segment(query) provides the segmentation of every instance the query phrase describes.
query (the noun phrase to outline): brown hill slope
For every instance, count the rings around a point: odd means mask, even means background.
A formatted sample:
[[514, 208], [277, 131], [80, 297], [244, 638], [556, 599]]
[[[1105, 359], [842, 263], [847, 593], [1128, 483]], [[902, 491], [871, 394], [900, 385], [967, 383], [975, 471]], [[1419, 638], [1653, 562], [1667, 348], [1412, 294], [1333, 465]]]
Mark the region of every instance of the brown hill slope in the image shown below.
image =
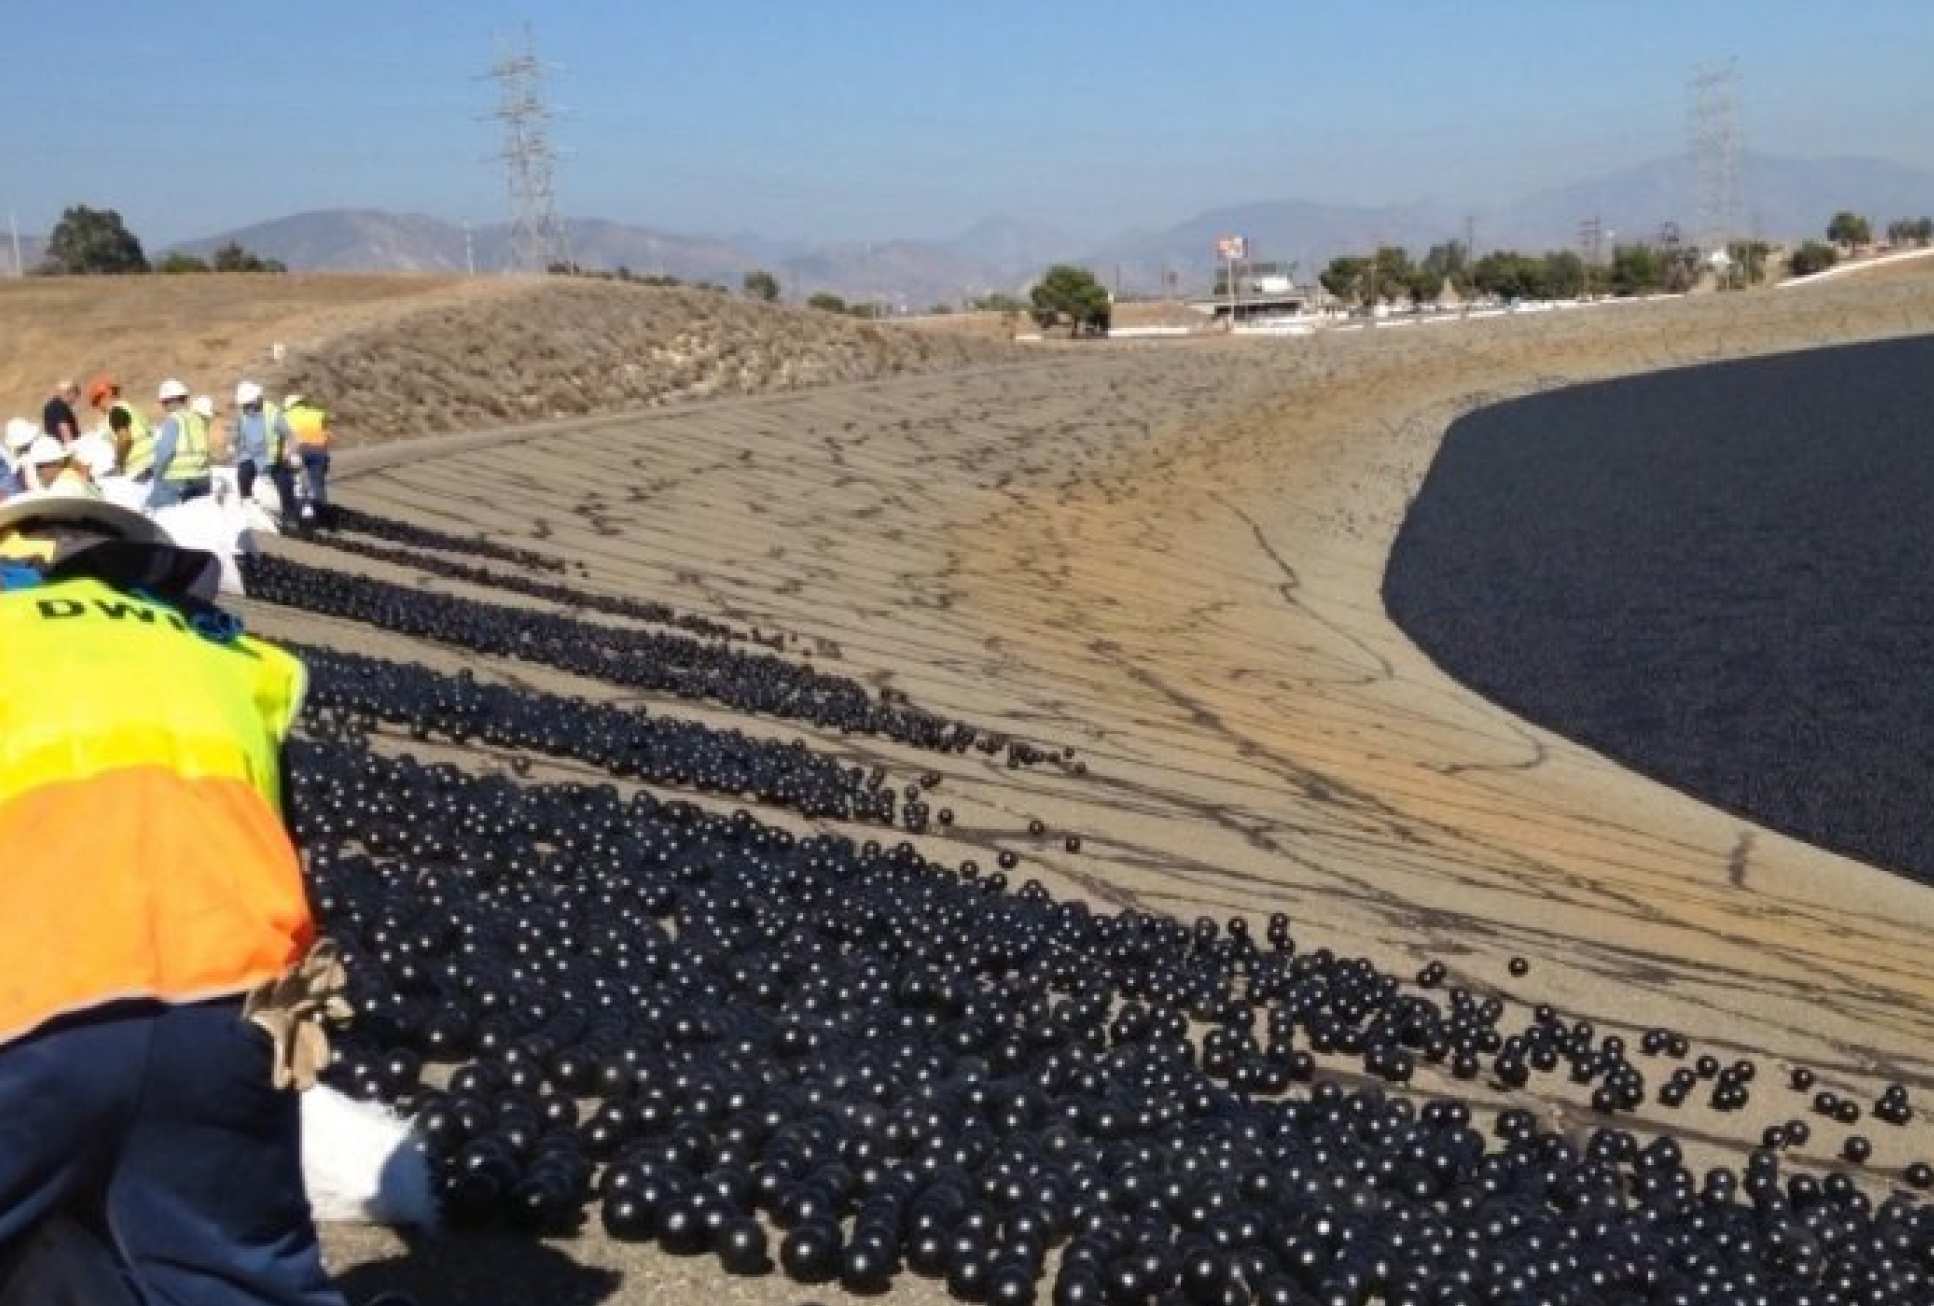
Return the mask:
[[276, 382], [321, 397], [351, 440], [364, 441], [613, 412], [685, 399], [754, 393], [1002, 361], [1012, 356], [1008, 348], [979, 341], [942, 338], [859, 322], [811, 310], [756, 304], [712, 292], [583, 281], [522, 282], [510, 295], [424, 300], [406, 314], [337, 335], [319, 348], [293, 355]]
[[[36, 279], [0, 284], [0, 416], [34, 415], [57, 380], [109, 371], [147, 408], [161, 379], [175, 375], [225, 409], [236, 382], [246, 376], [282, 390], [301, 388], [329, 406], [347, 442], [619, 411], [677, 399], [793, 388], [1001, 360], [1007, 348], [977, 341], [940, 339], [815, 312], [750, 303], [718, 294], [594, 282], [320, 275]], [[271, 354], [279, 342], [286, 356], [278, 365]]]
[[245, 373], [266, 370], [276, 341], [300, 352], [339, 330], [374, 324], [425, 298], [448, 302], [494, 296], [509, 288], [508, 283], [426, 277], [309, 275], [279, 277], [208, 275], [180, 277], [29, 278], [0, 284], [0, 415], [36, 414], [52, 386], [63, 376], [83, 380], [98, 371], [110, 371], [123, 380], [129, 395], [146, 404], [164, 376], [178, 376], [194, 390], [221, 396]]

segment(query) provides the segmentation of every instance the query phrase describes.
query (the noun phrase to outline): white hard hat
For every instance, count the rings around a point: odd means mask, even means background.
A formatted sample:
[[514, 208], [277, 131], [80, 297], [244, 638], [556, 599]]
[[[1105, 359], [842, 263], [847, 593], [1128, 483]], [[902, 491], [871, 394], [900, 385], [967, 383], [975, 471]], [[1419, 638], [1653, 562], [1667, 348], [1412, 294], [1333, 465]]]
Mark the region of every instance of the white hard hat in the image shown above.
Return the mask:
[[284, 399], [283, 406], [291, 408], [299, 405], [303, 403], [305, 399], [304, 395], [298, 392], [291, 392]]
[[191, 404], [191, 410], [196, 414], [206, 420], [214, 418], [215, 412], [214, 402], [211, 397], [206, 395], [201, 395], [194, 398]]
[[129, 541], [146, 544], [166, 544], [172, 542], [165, 529], [143, 514], [100, 499], [42, 490], [14, 495], [0, 505], [0, 535], [35, 522], [68, 523], [90, 526]]
[[263, 391], [261, 386], [253, 382], [244, 381], [237, 385], [235, 393], [235, 403], [239, 406], [246, 406], [260, 401], [263, 397]]
[[6, 422], [5, 435], [5, 445], [9, 450], [18, 451], [27, 448], [41, 432], [39, 427], [31, 421], [16, 417]]
[[162, 402], [185, 400], [189, 398], [189, 392], [186, 386], [178, 379], [170, 378], [161, 383], [158, 392], [158, 399]]
[[56, 437], [43, 434], [33, 440], [26, 450], [22, 461], [28, 465], [38, 467], [66, 461], [70, 456], [67, 447]]

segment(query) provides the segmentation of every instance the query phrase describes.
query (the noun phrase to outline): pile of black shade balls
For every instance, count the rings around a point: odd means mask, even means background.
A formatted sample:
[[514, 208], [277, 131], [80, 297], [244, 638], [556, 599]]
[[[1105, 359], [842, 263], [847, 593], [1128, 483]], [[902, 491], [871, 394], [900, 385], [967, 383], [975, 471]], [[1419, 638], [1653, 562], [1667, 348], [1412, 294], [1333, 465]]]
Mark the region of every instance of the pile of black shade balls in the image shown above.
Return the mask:
[[[314, 896], [326, 929], [346, 944], [357, 1018], [340, 1039], [333, 1083], [413, 1110], [451, 1218], [564, 1233], [593, 1213], [611, 1236], [718, 1259], [723, 1270], [878, 1291], [906, 1273], [941, 1280], [961, 1302], [1436, 1303], [1904, 1303], [1934, 1300], [1934, 1216], [1898, 1196], [1877, 1205], [1844, 1175], [1783, 1174], [1775, 1149], [1758, 1150], [1744, 1173], [1692, 1174], [1671, 1138], [1644, 1141], [1610, 1121], [1577, 1139], [1546, 1131], [1528, 1111], [1505, 1112], [1487, 1138], [1460, 1102], [1425, 1103], [1312, 1077], [1315, 1052], [1359, 1058], [1367, 1071], [1401, 1083], [1418, 1060], [1535, 1065], [1547, 1051], [1602, 1078], [1636, 1075], [1617, 1041], [1542, 1012], [1524, 1034], [1503, 1035], [1500, 1005], [1452, 989], [1444, 1003], [1415, 995], [1364, 961], [1299, 950], [1284, 918], [1255, 938], [1244, 923], [1097, 913], [1041, 889], [932, 864], [910, 847], [791, 835], [739, 811], [728, 816], [602, 784], [531, 785], [376, 755], [341, 735], [342, 714], [322, 710], [293, 750], [296, 831], [311, 853]], [[425, 1087], [425, 1064], [454, 1068], [442, 1090]]]
[[416, 548], [425, 548], [495, 560], [542, 571], [563, 572], [568, 564], [544, 552], [511, 546], [481, 534], [459, 535], [337, 503], [333, 504], [328, 527], [316, 534], [350, 531]]
[[704, 638], [752, 641], [782, 649], [785, 637], [755, 630], [747, 631], [706, 617], [680, 611], [657, 601], [609, 595], [574, 585], [461, 562], [431, 553], [373, 543], [331, 530], [314, 532], [307, 538], [349, 554], [485, 588], [511, 592], [572, 608], [685, 630]]
[[[796, 740], [784, 744], [632, 708], [518, 689], [479, 680], [466, 671], [450, 677], [423, 667], [318, 647], [291, 645], [311, 673], [308, 706], [311, 729], [340, 739], [364, 739], [380, 724], [404, 728], [412, 740], [516, 750], [585, 763], [615, 778], [642, 780], [715, 794], [756, 799], [813, 817], [894, 824], [900, 795], [888, 782], [885, 769], [844, 765]], [[912, 797], [903, 812], [909, 828], [925, 823]]]
[[242, 556], [239, 564], [249, 596], [261, 601], [343, 619], [485, 655], [525, 660], [635, 690], [658, 692], [851, 733], [873, 735], [932, 751], [963, 752], [973, 746], [988, 754], [1005, 749], [1010, 768], [1046, 762], [1068, 763], [1026, 743], [868, 692], [858, 680], [795, 663], [768, 652], [756, 652], [687, 635], [612, 626], [551, 613], [472, 600], [303, 564], [271, 554]]
[[[1622, 1040], [1540, 1006], [1524, 1028], [1507, 1033], [1503, 1002], [1451, 986], [1440, 962], [1425, 967], [1413, 992], [1365, 960], [1298, 948], [1287, 919], [1182, 922], [1143, 912], [1102, 914], [996, 872], [931, 863], [911, 845], [791, 832], [615, 784], [643, 777], [850, 819], [893, 820], [882, 779], [793, 746], [346, 654], [307, 650], [316, 681], [291, 761], [291, 812], [324, 929], [345, 945], [357, 1018], [339, 1037], [335, 1085], [412, 1111], [451, 1219], [559, 1234], [595, 1218], [612, 1237], [717, 1260], [724, 1271], [874, 1292], [919, 1275], [968, 1303], [1367, 1303], [1510, 1306], [1550, 1303], [1922, 1303], [1934, 1301], [1934, 1215], [1903, 1195], [1877, 1203], [1844, 1174], [1782, 1173], [1781, 1150], [1806, 1141], [1803, 1120], [1772, 1129], [1745, 1169], [1693, 1174], [1672, 1138], [1642, 1139], [1616, 1120], [1645, 1097], [1646, 1077]], [[1048, 755], [864, 693], [855, 683], [684, 637], [641, 635], [258, 559], [249, 565], [257, 595], [471, 648], [947, 749], [1007, 750], [1011, 767]], [[1552, 1073], [1591, 1087], [1599, 1127], [1565, 1135], [1514, 1109], [1482, 1133], [1465, 1103], [1391, 1095], [1425, 1063], [1511, 1088]], [[372, 752], [378, 722], [418, 736], [572, 757], [615, 782], [533, 785]], [[1709, 1081], [1713, 1108], [1743, 1104], [1754, 1067], [1702, 1055], [1659, 1087], [1669, 1106]], [[1691, 1040], [1653, 1029], [1637, 1055], [1683, 1063]], [[1904, 1091], [1889, 1090], [1874, 1114], [1892, 1123], [1912, 1114]], [[1934, 1185], [1924, 1163], [1903, 1173], [1910, 1186]]]

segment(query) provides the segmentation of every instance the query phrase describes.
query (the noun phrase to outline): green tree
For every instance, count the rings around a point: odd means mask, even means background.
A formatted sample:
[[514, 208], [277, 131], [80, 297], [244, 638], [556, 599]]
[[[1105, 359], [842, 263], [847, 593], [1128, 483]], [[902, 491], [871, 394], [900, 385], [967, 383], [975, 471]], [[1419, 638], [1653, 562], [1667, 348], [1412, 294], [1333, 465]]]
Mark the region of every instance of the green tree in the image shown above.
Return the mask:
[[1829, 241], [1840, 246], [1851, 248], [1869, 244], [1872, 240], [1871, 226], [1867, 219], [1850, 211], [1840, 211], [1833, 216], [1825, 230]]
[[1327, 292], [1340, 301], [1353, 304], [1360, 302], [1367, 291], [1366, 273], [1370, 261], [1357, 256], [1337, 256], [1318, 276], [1319, 282]]
[[1666, 261], [1654, 247], [1643, 243], [1615, 246], [1611, 263], [1610, 285], [1613, 293], [1620, 296], [1631, 296], [1664, 290], [1666, 280]]
[[222, 272], [257, 273], [277, 273], [286, 272], [286, 266], [278, 260], [265, 259], [244, 248], [236, 241], [230, 240], [216, 249], [212, 258], [213, 271]]
[[210, 271], [208, 263], [199, 257], [181, 252], [176, 250], [165, 255], [155, 267], [155, 271], [164, 275], [176, 275], [206, 273]]
[[1399, 246], [1386, 245], [1378, 248], [1371, 260], [1369, 282], [1366, 290], [1382, 302], [1392, 302], [1407, 295], [1415, 273], [1415, 268], [1406, 250]]
[[1556, 299], [1575, 299], [1584, 294], [1588, 287], [1588, 271], [1583, 258], [1572, 250], [1558, 250], [1547, 253], [1542, 260], [1541, 276], [1543, 295]]
[[1472, 283], [1480, 292], [1508, 301], [1533, 300], [1547, 297], [1546, 266], [1543, 259], [1508, 250], [1494, 250], [1478, 260], [1473, 269]]
[[971, 300], [971, 307], [979, 312], [1020, 313], [1028, 310], [1029, 306], [1026, 302], [1015, 296], [1000, 292], [994, 292]]
[[149, 272], [149, 265], [139, 240], [127, 229], [119, 213], [111, 209], [96, 210], [82, 204], [66, 208], [48, 239], [45, 259], [40, 270], [51, 275], [129, 274]]
[[822, 291], [812, 294], [806, 302], [810, 308], [830, 313], [843, 314], [849, 310], [845, 300], [837, 294]]
[[1420, 306], [1426, 303], [1434, 303], [1443, 290], [1448, 278], [1442, 270], [1425, 264], [1420, 264], [1413, 268], [1406, 284], [1406, 290], [1413, 304]]
[[949, 315], [955, 312], [953, 305], [944, 301], [940, 301], [933, 304], [928, 311], [929, 315]]
[[1890, 223], [1886, 231], [1888, 242], [1895, 247], [1925, 246], [1934, 241], [1934, 219], [1923, 217], [1918, 219], [1904, 218]]
[[1839, 252], [1834, 245], [1810, 240], [1805, 242], [1789, 256], [1788, 264], [1789, 274], [1795, 277], [1810, 275], [1833, 267], [1839, 261]]
[[744, 275], [742, 284], [745, 295], [749, 298], [769, 303], [778, 301], [781, 292], [778, 280], [770, 273], [762, 269], [755, 268]]
[[1106, 291], [1087, 269], [1071, 264], [1052, 265], [1030, 292], [1032, 316], [1043, 329], [1066, 323], [1072, 336], [1090, 333], [1105, 334], [1110, 321], [1111, 305]]

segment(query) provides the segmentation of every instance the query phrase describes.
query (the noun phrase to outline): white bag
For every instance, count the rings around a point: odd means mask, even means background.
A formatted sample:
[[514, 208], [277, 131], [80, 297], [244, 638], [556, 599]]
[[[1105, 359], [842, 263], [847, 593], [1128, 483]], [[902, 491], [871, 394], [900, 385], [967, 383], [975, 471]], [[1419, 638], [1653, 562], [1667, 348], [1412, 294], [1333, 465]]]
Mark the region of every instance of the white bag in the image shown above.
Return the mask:
[[315, 1219], [322, 1222], [354, 1222], [430, 1228], [438, 1222], [428, 1158], [413, 1144], [409, 1122], [378, 1104], [359, 1102], [320, 1084], [302, 1094], [303, 1157], [304, 1180]]

